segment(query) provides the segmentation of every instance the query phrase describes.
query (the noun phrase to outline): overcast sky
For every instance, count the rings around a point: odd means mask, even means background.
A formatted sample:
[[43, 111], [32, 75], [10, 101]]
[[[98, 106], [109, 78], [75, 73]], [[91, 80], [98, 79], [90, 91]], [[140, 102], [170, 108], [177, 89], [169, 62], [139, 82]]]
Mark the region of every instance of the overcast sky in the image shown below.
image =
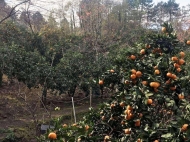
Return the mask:
[[[175, 0], [176, 2], [177, 3], [181, 5], [179, 6], [185, 6], [189, 4], [190, 4], [190, 0]], [[153, 2], [157, 3], [161, 1], [161, 0], [153, 0]], [[167, 2], [169, 0], [162, 0], [162, 1]]]
[[[48, 16], [50, 11], [54, 10], [59, 8], [60, 10], [62, 5], [63, 6], [69, 1], [73, 2], [74, 0], [31, 0], [34, 5], [31, 5], [29, 10], [39, 11], [46, 17]], [[190, 4], [190, 0], [175, 0], [176, 2], [177, 3], [181, 5], [179, 6], [185, 6], [189, 4]], [[5, 0], [9, 5], [14, 6], [20, 2], [22, 0]], [[153, 0], [153, 1], [155, 4], [162, 1], [165, 2], [169, 1], [167, 0]], [[81, 0], [75, 0], [75, 1], [79, 2]], [[24, 4], [22, 4], [22, 8], [24, 8]], [[121, 0], [114, 0], [117, 1], [123, 1]]]

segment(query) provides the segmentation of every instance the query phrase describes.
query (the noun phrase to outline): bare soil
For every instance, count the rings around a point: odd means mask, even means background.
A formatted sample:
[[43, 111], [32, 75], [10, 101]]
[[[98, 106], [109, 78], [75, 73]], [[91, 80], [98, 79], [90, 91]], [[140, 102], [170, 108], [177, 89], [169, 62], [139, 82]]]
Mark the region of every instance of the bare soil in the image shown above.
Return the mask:
[[[39, 133], [35, 130], [39, 124], [44, 124], [50, 122], [54, 118], [61, 117], [59, 116], [64, 116], [64, 123], [74, 123], [72, 101], [72, 99], [66, 95], [52, 95], [49, 91], [47, 98], [47, 105], [42, 105], [41, 100], [41, 89], [29, 89], [23, 84], [16, 81], [12, 83], [8, 83], [6, 78], [4, 75], [4, 82], [2, 87], [0, 87], [0, 142], [6, 137], [11, 137], [11, 132], [19, 138], [22, 138], [18, 141], [31, 142], [36, 142], [36, 137]], [[90, 106], [90, 101], [89, 97], [85, 97], [85, 94], [81, 92], [77, 92], [74, 98], [75, 112], [76, 110], [77, 118], [76, 116], [77, 121], [81, 119], [80, 113], [81, 114], [87, 113]], [[91, 106], [96, 109], [100, 103], [105, 100], [96, 97], [98, 96], [93, 96]], [[60, 110], [55, 110], [56, 106], [60, 108]]]

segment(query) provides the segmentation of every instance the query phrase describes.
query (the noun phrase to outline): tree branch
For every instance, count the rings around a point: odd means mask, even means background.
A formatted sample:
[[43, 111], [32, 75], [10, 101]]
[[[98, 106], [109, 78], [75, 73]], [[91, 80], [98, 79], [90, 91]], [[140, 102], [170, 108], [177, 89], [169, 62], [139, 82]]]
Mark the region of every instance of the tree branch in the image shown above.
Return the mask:
[[8, 15], [1, 20], [0, 19], [0, 24], [10, 17], [16, 13], [16, 12], [13, 11], [17, 8], [15, 7], [17, 7], [22, 4], [27, 2], [31, 0], [26, 0], [18, 4], [13, 7]]

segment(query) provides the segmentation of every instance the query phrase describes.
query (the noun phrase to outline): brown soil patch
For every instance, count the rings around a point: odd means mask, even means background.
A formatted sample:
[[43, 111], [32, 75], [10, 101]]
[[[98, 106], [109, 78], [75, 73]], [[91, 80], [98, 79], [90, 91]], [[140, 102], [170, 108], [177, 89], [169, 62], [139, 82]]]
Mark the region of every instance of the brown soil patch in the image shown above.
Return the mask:
[[[0, 141], [8, 135], [11, 130], [15, 134], [22, 139], [18, 141], [31, 142], [35, 142], [35, 138], [38, 133], [36, 130], [38, 124], [50, 122], [51, 118], [56, 118], [60, 116], [65, 116], [64, 123], [74, 123], [71, 98], [65, 95], [52, 95], [49, 91], [47, 98], [47, 103], [46, 107], [42, 107], [40, 99], [41, 89], [28, 89], [24, 84], [16, 82], [8, 84], [4, 78], [4, 83], [0, 90]], [[76, 114], [87, 112], [90, 106], [90, 101], [89, 97], [85, 97], [84, 93], [78, 92], [78, 96], [77, 93], [74, 98]], [[92, 104], [91, 104], [93, 108], [97, 108], [98, 104], [100, 104], [103, 100], [97, 97], [93, 96], [92, 99]], [[60, 110], [55, 110], [56, 106], [60, 108]], [[81, 118], [77, 118], [78, 121]]]

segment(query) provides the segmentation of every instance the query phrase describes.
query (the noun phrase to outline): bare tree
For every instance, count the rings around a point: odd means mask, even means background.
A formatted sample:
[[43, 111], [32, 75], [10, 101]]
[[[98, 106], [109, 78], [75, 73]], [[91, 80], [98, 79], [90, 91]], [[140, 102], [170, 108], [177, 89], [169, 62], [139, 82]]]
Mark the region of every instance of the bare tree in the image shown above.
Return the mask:
[[10, 17], [16, 14], [18, 11], [16, 11], [16, 8], [22, 4], [29, 2], [31, 0], [25, 0], [21, 2], [15, 5], [15, 6], [11, 8], [10, 12], [8, 12], [4, 18], [0, 20], [0, 24]]

